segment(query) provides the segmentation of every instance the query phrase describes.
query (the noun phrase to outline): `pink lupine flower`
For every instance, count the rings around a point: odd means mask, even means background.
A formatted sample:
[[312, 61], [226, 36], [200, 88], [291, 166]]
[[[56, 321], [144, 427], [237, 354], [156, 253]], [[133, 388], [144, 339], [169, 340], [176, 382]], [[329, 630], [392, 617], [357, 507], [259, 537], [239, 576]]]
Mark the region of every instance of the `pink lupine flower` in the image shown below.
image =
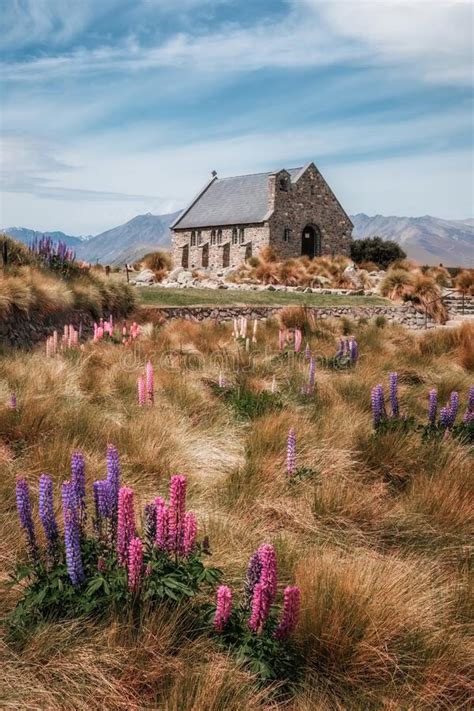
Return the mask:
[[146, 403], [145, 380], [143, 376], [139, 376], [137, 382], [137, 387], [138, 403], [140, 407], [145, 407]]
[[197, 532], [197, 521], [195, 515], [191, 512], [185, 513], [184, 524], [183, 547], [184, 556], [189, 556], [193, 550], [196, 542]]
[[270, 605], [268, 591], [267, 592], [261, 582], [258, 582], [253, 591], [251, 614], [248, 624], [249, 628], [254, 632], [257, 633], [261, 632], [268, 616], [270, 609]]
[[296, 472], [296, 434], [294, 428], [290, 428], [288, 435], [287, 442], [287, 471], [289, 477], [293, 476]]
[[302, 333], [300, 329], [295, 329], [294, 340], [294, 348], [295, 352], [299, 352], [301, 348], [302, 340]]
[[228, 586], [222, 585], [218, 587], [216, 597], [216, 608], [213, 625], [218, 632], [221, 632], [225, 626], [231, 614], [232, 608], [232, 591]]
[[186, 487], [186, 477], [182, 475], [176, 475], [171, 478], [169, 500], [169, 519], [168, 542], [170, 550], [178, 554], [182, 554], [183, 546], [185, 509]]
[[218, 382], [218, 386], [221, 388], [224, 388], [225, 384], [225, 380], [221, 370], [220, 372], [219, 370]]
[[284, 329], [280, 329], [279, 332], [279, 350], [282, 351], [284, 350], [286, 342], [286, 332]]
[[284, 591], [284, 600], [283, 609], [280, 621], [274, 635], [278, 639], [282, 640], [287, 638], [295, 629], [298, 621], [301, 597], [300, 590], [297, 586], [287, 586]]
[[269, 544], [263, 544], [258, 550], [262, 568], [260, 577], [260, 581], [269, 591], [272, 604], [277, 592], [277, 560], [275, 550], [273, 546]]
[[143, 543], [139, 537], [135, 537], [130, 541], [128, 552], [128, 585], [131, 592], [136, 593], [139, 588], [142, 574], [143, 562]]
[[154, 404], [154, 370], [151, 361], [148, 361], [146, 367], [146, 391], [149, 404]]
[[128, 553], [128, 549], [131, 541], [135, 536], [136, 533], [134, 507], [134, 493], [132, 489], [127, 487], [123, 487], [119, 489], [118, 510], [118, 522], [117, 551], [119, 564], [123, 566], [127, 565]]
[[165, 550], [168, 545], [168, 520], [169, 516], [168, 512], [168, 508], [165, 501], [162, 497], [158, 497], [155, 499], [156, 519], [156, 524], [155, 543], [158, 548]]

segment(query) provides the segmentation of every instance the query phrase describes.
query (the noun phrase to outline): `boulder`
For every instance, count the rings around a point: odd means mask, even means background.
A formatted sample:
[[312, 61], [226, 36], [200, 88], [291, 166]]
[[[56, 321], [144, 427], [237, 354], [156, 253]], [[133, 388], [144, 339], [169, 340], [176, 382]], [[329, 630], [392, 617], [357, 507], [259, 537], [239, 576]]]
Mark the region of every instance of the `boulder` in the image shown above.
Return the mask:
[[183, 285], [188, 283], [192, 281], [193, 280], [193, 276], [191, 271], [187, 271], [183, 269], [177, 276], [176, 280], [178, 283]]
[[363, 284], [359, 274], [357, 268], [354, 264], [350, 264], [344, 269], [343, 275], [352, 285], [354, 287], [358, 289], [363, 288]]
[[167, 277], [169, 281], [176, 281], [179, 274], [180, 274], [185, 271], [183, 267], [182, 266], [178, 266], [168, 273], [168, 277]]
[[134, 281], [138, 285], [150, 284], [155, 282], [155, 275], [153, 271], [149, 269], [144, 269], [136, 276]]

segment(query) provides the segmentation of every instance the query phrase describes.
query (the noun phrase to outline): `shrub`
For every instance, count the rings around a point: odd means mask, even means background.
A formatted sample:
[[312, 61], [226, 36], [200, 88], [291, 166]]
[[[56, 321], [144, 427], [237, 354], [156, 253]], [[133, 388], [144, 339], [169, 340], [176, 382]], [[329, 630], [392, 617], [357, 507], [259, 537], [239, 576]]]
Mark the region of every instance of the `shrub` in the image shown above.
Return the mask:
[[407, 292], [409, 288], [413, 286], [414, 282], [414, 277], [410, 273], [403, 269], [390, 269], [385, 276], [380, 285], [380, 293], [384, 296], [386, 296], [393, 300], [398, 299], [402, 299]]
[[156, 273], [163, 275], [171, 269], [172, 263], [171, 255], [169, 252], [159, 251], [148, 253], [141, 259], [141, 264], [142, 268], [150, 269]]
[[454, 286], [460, 291], [465, 294], [474, 295], [474, 269], [464, 269], [455, 277], [454, 282]]
[[385, 240], [377, 236], [368, 238], [351, 240], [351, 257], [356, 263], [367, 262], [372, 262], [385, 269], [393, 262], [399, 259], [404, 259], [406, 254], [395, 241]]

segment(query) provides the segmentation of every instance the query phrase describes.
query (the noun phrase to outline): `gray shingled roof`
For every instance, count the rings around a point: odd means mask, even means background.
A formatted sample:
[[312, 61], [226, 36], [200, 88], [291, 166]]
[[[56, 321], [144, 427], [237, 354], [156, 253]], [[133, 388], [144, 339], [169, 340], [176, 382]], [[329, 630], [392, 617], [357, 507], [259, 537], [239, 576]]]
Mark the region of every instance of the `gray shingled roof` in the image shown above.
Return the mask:
[[[190, 206], [183, 211], [182, 215], [171, 227], [179, 229], [241, 224], [258, 223], [263, 221], [268, 212], [268, 179], [274, 172], [263, 173], [217, 179], [211, 182]], [[287, 169], [293, 181], [302, 169], [302, 168]]]

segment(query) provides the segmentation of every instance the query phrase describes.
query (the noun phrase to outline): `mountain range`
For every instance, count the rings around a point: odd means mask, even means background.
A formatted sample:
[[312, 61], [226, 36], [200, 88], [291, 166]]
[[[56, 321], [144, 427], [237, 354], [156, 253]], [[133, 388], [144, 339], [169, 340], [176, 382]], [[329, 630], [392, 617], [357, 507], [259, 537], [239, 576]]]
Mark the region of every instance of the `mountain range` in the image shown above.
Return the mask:
[[[353, 238], [359, 239], [375, 235], [396, 241], [411, 259], [421, 263], [433, 265], [441, 263], [447, 266], [474, 266], [474, 219], [458, 220], [447, 220], [426, 215], [422, 217], [370, 216], [363, 213], [350, 216], [354, 224]], [[160, 249], [170, 249], [170, 235], [169, 226], [181, 211], [169, 214], [155, 215], [150, 213], [139, 215], [122, 225], [113, 228], [94, 236], [74, 236], [59, 232], [40, 232], [22, 227], [13, 227], [2, 230], [14, 238], [27, 244], [44, 233], [56, 240], [63, 240], [76, 251], [77, 258], [91, 263], [98, 262], [103, 264], [118, 265], [135, 261], [148, 252]]]

